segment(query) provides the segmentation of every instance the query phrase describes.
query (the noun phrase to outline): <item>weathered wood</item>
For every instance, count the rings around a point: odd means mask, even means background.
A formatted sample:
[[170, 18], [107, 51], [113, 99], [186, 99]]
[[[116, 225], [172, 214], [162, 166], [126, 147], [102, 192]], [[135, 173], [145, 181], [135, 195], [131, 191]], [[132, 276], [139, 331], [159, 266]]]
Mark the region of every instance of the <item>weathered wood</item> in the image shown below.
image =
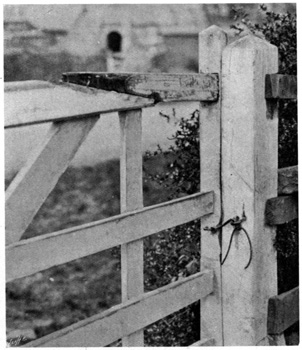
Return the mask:
[[215, 345], [215, 340], [212, 338], [208, 339], [202, 339], [190, 345], [190, 347], [194, 347], [207, 346], [215, 346], [216, 344]]
[[298, 192], [298, 166], [292, 166], [290, 167], [278, 169], [278, 195], [287, 195], [292, 194]]
[[272, 198], [267, 200], [265, 210], [265, 220], [267, 225], [278, 225], [286, 223], [297, 218], [298, 216], [298, 200], [297, 196], [291, 195], [293, 196], [283, 196]]
[[273, 297], [269, 299], [268, 308], [267, 330], [268, 334], [273, 335], [280, 334], [295, 323], [299, 321], [299, 287], [295, 288], [282, 294]]
[[267, 74], [265, 78], [265, 97], [268, 99], [297, 99], [297, 76], [290, 75], [272, 74]]
[[53, 84], [53, 89], [48, 86], [35, 89], [25, 90], [12, 90], [4, 93], [4, 127], [7, 129], [11, 128], [38, 124], [76, 119], [87, 118], [102, 114], [150, 107], [154, 106], [154, 100], [146, 99], [138, 97], [119, 95], [115, 93], [104, 92], [99, 90], [86, 89], [87, 92], [80, 91], [80, 89], [75, 89], [65, 85], [57, 85]]
[[86, 256], [132, 241], [136, 240], [161, 231], [196, 219], [212, 213], [214, 206], [214, 198], [213, 191], [205, 194], [197, 194], [168, 202], [152, 206], [128, 213], [115, 216], [104, 220], [98, 221], [24, 240], [6, 247], [6, 282], [29, 275], [30, 274]]
[[157, 102], [164, 101], [216, 101], [218, 98], [218, 78], [217, 74], [171, 74], [163, 73], [159, 74], [123, 73], [119, 74], [111, 73], [64, 73], [62, 81], [105, 90], [114, 91], [153, 99]]
[[61, 330], [29, 343], [25, 344], [26, 347], [100, 347], [108, 345], [119, 339], [137, 331], [175, 312], [208, 295], [213, 290], [213, 275], [211, 271], [206, 270], [179, 281], [132, 299], [120, 305], [113, 307], [101, 314], [93, 316]]
[[[249, 267], [245, 269], [251, 253], [247, 238], [243, 231], [235, 235], [229, 254], [222, 267], [223, 314], [224, 324], [224, 346], [254, 346], [258, 344], [268, 343], [267, 339], [267, 302], [270, 296], [277, 294], [277, 269], [276, 252], [273, 245], [276, 229], [266, 225], [264, 213], [266, 200], [277, 195], [278, 133], [278, 117], [267, 118], [266, 112], [265, 87], [265, 75], [278, 71], [278, 52], [276, 47], [257, 37], [248, 35], [232, 43], [224, 50], [222, 68], [222, 190], [224, 208], [224, 221], [237, 216], [242, 217], [244, 208], [247, 220], [243, 222], [243, 226], [248, 233], [251, 240], [253, 251], [252, 259]], [[228, 225], [223, 228], [223, 258], [225, 255], [234, 226]]]
[[[201, 306], [201, 339], [205, 338], [214, 338], [217, 346], [223, 346], [221, 283], [221, 271], [219, 255], [220, 251], [219, 241], [217, 235], [212, 235], [202, 229], [206, 226], [216, 226], [222, 220], [221, 201], [221, 140], [221, 100], [215, 103], [201, 103], [200, 108], [200, 190], [203, 192], [212, 189], [215, 193], [215, 207], [213, 215], [209, 216], [206, 221], [201, 223], [201, 267], [213, 269], [215, 277], [215, 286], [214, 291]], [[218, 72], [221, 75], [221, 62], [222, 52], [227, 43], [227, 35], [223, 30], [216, 26], [212, 26], [199, 34], [199, 72], [204, 73]]]
[[[142, 160], [142, 110], [135, 110], [137, 111], [119, 112], [121, 141], [120, 170], [120, 187], [121, 213], [139, 209], [143, 207]], [[124, 302], [134, 297], [138, 296], [144, 292], [144, 277], [143, 272], [144, 268], [143, 255], [143, 239], [134, 242], [126, 243], [121, 246], [121, 257], [122, 301]], [[144, 336], [142, 330], [122, 339], [123, 346], [144, 346]]]
[[59, 178], [63, 173], [74, 156], [76, 152], [90, 131], [98, 120], [98, 116], [85, 120], [81, 120], [69, 122], [63, 122], [52, 125], [47, 135], [40, 145], [36, 148], [30, 156], [26, 164], [19, 172], [10, 185], [6, 192], [5, 224], [6, 226], [6, 245], [18, 241], [49, 194], [56, 184]]

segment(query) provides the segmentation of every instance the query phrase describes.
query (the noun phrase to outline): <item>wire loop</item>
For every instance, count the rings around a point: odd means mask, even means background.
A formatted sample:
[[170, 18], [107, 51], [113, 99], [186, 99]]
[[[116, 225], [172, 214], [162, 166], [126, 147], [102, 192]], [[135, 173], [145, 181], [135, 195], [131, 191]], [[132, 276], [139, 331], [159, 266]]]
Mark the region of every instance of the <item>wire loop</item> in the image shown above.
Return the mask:
[[229, 254], [235, 232], [239, 232], [242, 230], [245, 234], [247, 238], [249, 245], [250, 251], [250, 255], [249, 260], [247, 264], [244, 269], [248, 268], [252, 260], [253, 254], [252, 243], [248, 233], [245, 228], [242, 227], [242, 222], [246, 221], [247, 217], [246, 219], [245, 213], [243, 208], [243, 212], [241, 220], [238, 216], [237, 216], [228, 220], [225, 222], [215, 227], [205, 227], [204, 229], [205, 231], [209, 231], [213, 234], [217, 233], [217, 231], [228, 224], [230, 224], [235, 227], [234, 228], [231, 235], [227, 251], [224, 258], [222, 260], [222, 255], [220, 251], [220, 255], [221, 265], [223, 265]]

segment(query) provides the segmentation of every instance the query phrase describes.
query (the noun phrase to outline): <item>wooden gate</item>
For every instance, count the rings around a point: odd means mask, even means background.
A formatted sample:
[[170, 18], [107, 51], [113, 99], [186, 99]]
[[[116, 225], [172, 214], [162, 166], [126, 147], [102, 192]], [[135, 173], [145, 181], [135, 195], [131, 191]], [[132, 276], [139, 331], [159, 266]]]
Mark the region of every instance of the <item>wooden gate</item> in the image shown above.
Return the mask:
[[[53, 123], [48, 136], [32, 154], [26, 165], [18, 174], [6, 192], [6, 280], [9, 281], [119, 245], [122, 249], [122, 304], [27, 344], [25, 346], [72, 347], [106, 346], [121, 338], [124, 346], [143, 346], [143, 328], [172, 313], [200, 299], [201, 309], [201, 330], [200, 341], [193, 345], [267, 345], [267, 300], [277, 293], [276, 256], [273, 246], [276, 226], [267, 226], [265, 219], [266, 200], [277, 196], [278, 182], [277, 174], [278, 124], [276, 99], [265, 99], [265, 76], [278, 72], [278, 49], [257, 37], [246, 36], [227, 46], [227, 34], [215, 25], [199, 34], [199, 73], [186, 75], [174, 74], [111, 74], [78, 73], [63, 75], [66, 82], [121, 92], [148, 98], [145, 102], [132, 103], [113, 101], [109, 108], [90, 105], [71, 115], [63, 111], [59, 114], [24, 120], [6, 122], [7, 128], [46, 122]], [[119, 112], [121, 139], [121, 214], [114, 217], [25, 240], [19, 240], [29, 224], [101, 114], [109, 112]], [[142, 194], [142, 108], [152, 107], [156, 102], [175, 101], [200, 101], [200, 193], [143, 209]], [[201, 272], [151, 292], [143, 293], [143, 238], [163, 230], [191, 221], [201, 218]], [[234, 241], [227, 253], [232, 237]]]

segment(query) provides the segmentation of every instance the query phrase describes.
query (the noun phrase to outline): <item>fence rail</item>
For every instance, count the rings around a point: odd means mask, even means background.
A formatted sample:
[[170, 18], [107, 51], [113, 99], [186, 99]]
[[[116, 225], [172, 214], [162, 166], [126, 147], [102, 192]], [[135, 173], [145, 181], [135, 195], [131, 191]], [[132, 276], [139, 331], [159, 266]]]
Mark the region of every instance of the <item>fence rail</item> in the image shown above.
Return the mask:
[[270, 99], [297, 99], [297, 76], [286, 75], [276, 74], [271, 74], [266, 76], [265, 98]]
[[[122, 97], [114, 93], [101, 93], [89, 88], [85, 88], [71, 84], [49, 84], [46, 86], [43, 84], [27, 84], [23, 83], [20, 87], [14, 83], [4, 95], [4, 128], [8, 129], [33, 125], [39, 125], [45, 123], [83, 119], [99, 116], [103, 114], [153, 107], [156, 103], [152, 99], [124, 96]], [[28, 95], [28, 85], [34, 85], [35, 88]]]
[[298, 321], [299, 321], [299, 286], [289, 291], [273, 297], [269, 299], [268, 308], [268, 334], [274, 335], [283, 333], [284, 331]]
[[85, 347], [106, 346], [127, 335], [135, 332], [193, 303], [198, 300], [204, 298], [213, 291], [213, 273], [210, 271], [203, 271], [185, 279], [175, 282], [151, 292], [146, 293], [114, 307], [98, 315], [90, 317], [84, 320], [35, 341], [25, 344], [25, 347], [32, 346], [54, 347], [58, 346], [65, 347]]
[[213, 192], [204, 194], [198, 194], [190, 196], [115, 216], [107, 219], [94, 222], [20, 241], [6, 247], [6, 281], [8, 282], [14, 279], [24, 277], [39, 271], [83, 257], [123, 244], [140, 239], [169, 228], [200, 218], [213, 212], [214, 198]]

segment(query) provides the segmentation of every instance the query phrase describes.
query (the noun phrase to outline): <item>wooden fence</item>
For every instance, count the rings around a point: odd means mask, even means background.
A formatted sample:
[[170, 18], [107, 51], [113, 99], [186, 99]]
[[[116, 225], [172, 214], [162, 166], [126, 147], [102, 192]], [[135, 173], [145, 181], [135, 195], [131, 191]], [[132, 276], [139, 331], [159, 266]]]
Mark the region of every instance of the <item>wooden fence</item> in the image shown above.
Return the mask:
[[[199, 34], [199, 74], [113, 74], [79, 73], [65, 74], [63, 78], [69, 84], [76, 83], [84, 86], [117, 91], [146, 98], [144, 102], [130, 103], [117, 100], [108, 108], [99, 109], [90, 104], [85, 110], [79, 108], [69, 115], [64, 111], [56, 115], [41, 115], [39, 119], [7, 121], [5, 128], [48, 122], [53, 124], [46, 138], [31, 154], [26, 165], [17, 175], [6, 192], [6, 282], [116, 246], [121, 244], [122, 264], [122, 304], [27, 344], [25, 346], [70, 347], [106, 346], [121, 338], [124, 346], [143, 346], [143, 328], [196, 301], [201, 300], [201, 330], [200, 341], [192, 345], [263, 345], [269, 343], [268, 332], [283, 333], [284, 327], [273, 329], [267, 316], [268, 299], [277, 294], [277, 276], [276, 255], [273, 246], [276, 225], [297, 218], [297, 201], [293, 194], [297, 192], [297, 167], [277, 170], [278, 134], [277, 102], [279, 98], [296, 98], [296, 78], [277, 75], [278, 65], [277, 48], [256, 37], [246, 36], [227, 46], [227, 34], [215, 25]], [[102, 114], [109, 111], [119, 113], [121, 138], [121, 214], [107, 219], [24, 240], [20, 238], [79, 148]], [[200, 193], [143, 209], [142, 192], [142, 108], [150, 108], [160, 101], [200, 101], [200, 168], [201, 178]], [[163, 230], [195, 220], [201, 219], [201, 268], [199, 273], [144, 294], [143, 281], [143, 238]], [[243, 219], [235, 229], [235, 244], [231, 247], [227, 260], [221, 265], [221, 258], [225, 255], [233, 229], [232, 225], [216, 226], [236, 216]], [[249, 234], [251, 246], [243, 232], [243, 228]], [[252, 259], [249, 266], [245, 269], [250, 252]], [[212, 226], [212, 232], [203, 229]]]

